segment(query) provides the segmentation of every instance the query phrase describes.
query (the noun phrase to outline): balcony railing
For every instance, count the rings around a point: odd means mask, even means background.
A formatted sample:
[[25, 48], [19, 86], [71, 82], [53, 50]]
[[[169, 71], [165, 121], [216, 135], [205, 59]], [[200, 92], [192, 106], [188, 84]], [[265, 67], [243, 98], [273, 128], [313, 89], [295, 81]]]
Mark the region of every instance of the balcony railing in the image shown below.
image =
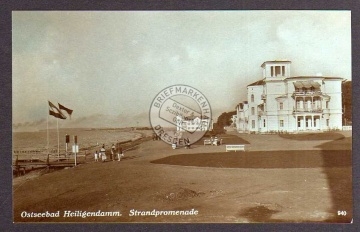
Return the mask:
[[314, 113], [322, 113], [323, 111], [324, 110], [320, 107], [310, 107], [298, 108], [294, 107], [293, 109], [293, 113], [301, 113], [305, 112]]
[[294, 93], [293, 91], [293, 96], [318, 96], [322, 95], [322, 92], [320, 91], [295, 91]]

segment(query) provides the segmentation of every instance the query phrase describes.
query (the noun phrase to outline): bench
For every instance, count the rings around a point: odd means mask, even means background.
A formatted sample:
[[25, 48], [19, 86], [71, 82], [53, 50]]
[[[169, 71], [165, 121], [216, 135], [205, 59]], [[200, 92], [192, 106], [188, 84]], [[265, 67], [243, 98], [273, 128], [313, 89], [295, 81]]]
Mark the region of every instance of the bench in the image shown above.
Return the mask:
[[226, 145], [226, 152], [231, 151], [236, 151], [234, 152], [239, 151], [245, 151], [245, 145]]
[[204, 140], [204, 145], [212, 145], [212, 142], [209, 138], [208, 140]]

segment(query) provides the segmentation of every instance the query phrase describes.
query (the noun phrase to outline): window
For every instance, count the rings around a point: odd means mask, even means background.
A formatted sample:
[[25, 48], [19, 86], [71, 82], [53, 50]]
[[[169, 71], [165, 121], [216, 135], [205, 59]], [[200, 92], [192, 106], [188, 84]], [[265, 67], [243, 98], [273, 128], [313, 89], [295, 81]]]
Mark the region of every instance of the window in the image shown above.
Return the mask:
[[271, 69], [271, 77], [275, 76], [274, 75], [274, 66], [272, 66]]
[[306, 106], [307, 110], [309, 110], [311, 109], [311, 101], [309, 99], [307, 102], [307, 108]]
[[329, 119], [326, 119], [326, 126], [329, 126]]
[[282, 66], [282, 76], [285, 76], [285, 66]]
[[254, 130], [255, 126], [255, 120], [252, 120], [252, 127]]
[[266, 120], [264, 118], [263, 123], [263, 127], [266, 127]]
[[275, 66], [275, 76], [282, 74], [280, 72], [280, 67], [282, 66]]
[[298, 120], [298, 127], [301, 127], [301, 121], [299, 117]]
[[251, 102], [254, 102], [254, 95], [252, 93], [251, 98]]
[[329, 101], [326, 101], [326, 109], [330, 108], [329, 107]]
[[283, 103], [281, 101], [279, 104], [280, 110], [283, 110]]
[[280, 120], [280, 127], [284, 127], [284, 120]]
[[299, 103], [299, 108], [303, 109], [304, 107], [304, 101], [300, 100]]
[[254, 115], [255, 115], [255, 108], [253, 106], [251, 109], [251, 114]]

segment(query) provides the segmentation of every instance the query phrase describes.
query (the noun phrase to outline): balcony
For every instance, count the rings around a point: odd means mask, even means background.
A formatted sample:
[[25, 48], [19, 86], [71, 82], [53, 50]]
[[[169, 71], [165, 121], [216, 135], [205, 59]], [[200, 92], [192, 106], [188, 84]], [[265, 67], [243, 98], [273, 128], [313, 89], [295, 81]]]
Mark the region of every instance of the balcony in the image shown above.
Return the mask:
[[299, 108], [295, 108], [294, 106], [293, 110], [293, 114], [304, 113], [322, 113], [323, 111], [324, 110], [320, 107], [311, 107]]
[[295, 91], [292, 96], [294, 97], [295, 96], [321, 96], [322, 94], [322, 92], [320, 91]]

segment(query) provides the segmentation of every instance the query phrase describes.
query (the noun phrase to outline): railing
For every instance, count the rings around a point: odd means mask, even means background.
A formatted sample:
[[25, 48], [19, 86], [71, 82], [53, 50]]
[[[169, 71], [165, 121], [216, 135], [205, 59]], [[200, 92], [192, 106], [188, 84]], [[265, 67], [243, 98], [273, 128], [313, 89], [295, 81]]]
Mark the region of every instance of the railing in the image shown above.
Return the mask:
[[322, 113], [323, 111], [323, 109], [319, 107], [317, 108], [310, 107], [298, 108], [294, 107], [293, 109], [293, 113], [300, 113], [304, 112], [317, 113]]
[[245, 151], [245, 145], [241, 144], [237, 144], [239, 145], [226, 145], [226, 152], [231, 151], [236, 151], [234, 152], [239, 151]]
[[[36, 161], [46, 161], [47, 159], [54, 160], [70, 160], [75, 158], [74, 154], [70, 152], [66, 153], [68, 154], [64, 153], [57, 154], [51, 153], [47, 154], [41, 153], [36, 154], [32, 153], [22, 153], [14, 155], [13, 154], [12, 160], [14, 161], [16, 160], [33, 162]], [[90, 153], [83, 152], [79, 152], [78, 154], [77, 152], [77, 157], [81, 157], [89, 154]]]
[[293, 95], [296, 96], [315, 96], [313, 95], [317, 96], [322, 95], [322, 92], [320, 91], [297, 91], [293, 92]]
[[342, 129], [344, 131], [351, 131], [352, 130], [352, 126], [343, 126]]

